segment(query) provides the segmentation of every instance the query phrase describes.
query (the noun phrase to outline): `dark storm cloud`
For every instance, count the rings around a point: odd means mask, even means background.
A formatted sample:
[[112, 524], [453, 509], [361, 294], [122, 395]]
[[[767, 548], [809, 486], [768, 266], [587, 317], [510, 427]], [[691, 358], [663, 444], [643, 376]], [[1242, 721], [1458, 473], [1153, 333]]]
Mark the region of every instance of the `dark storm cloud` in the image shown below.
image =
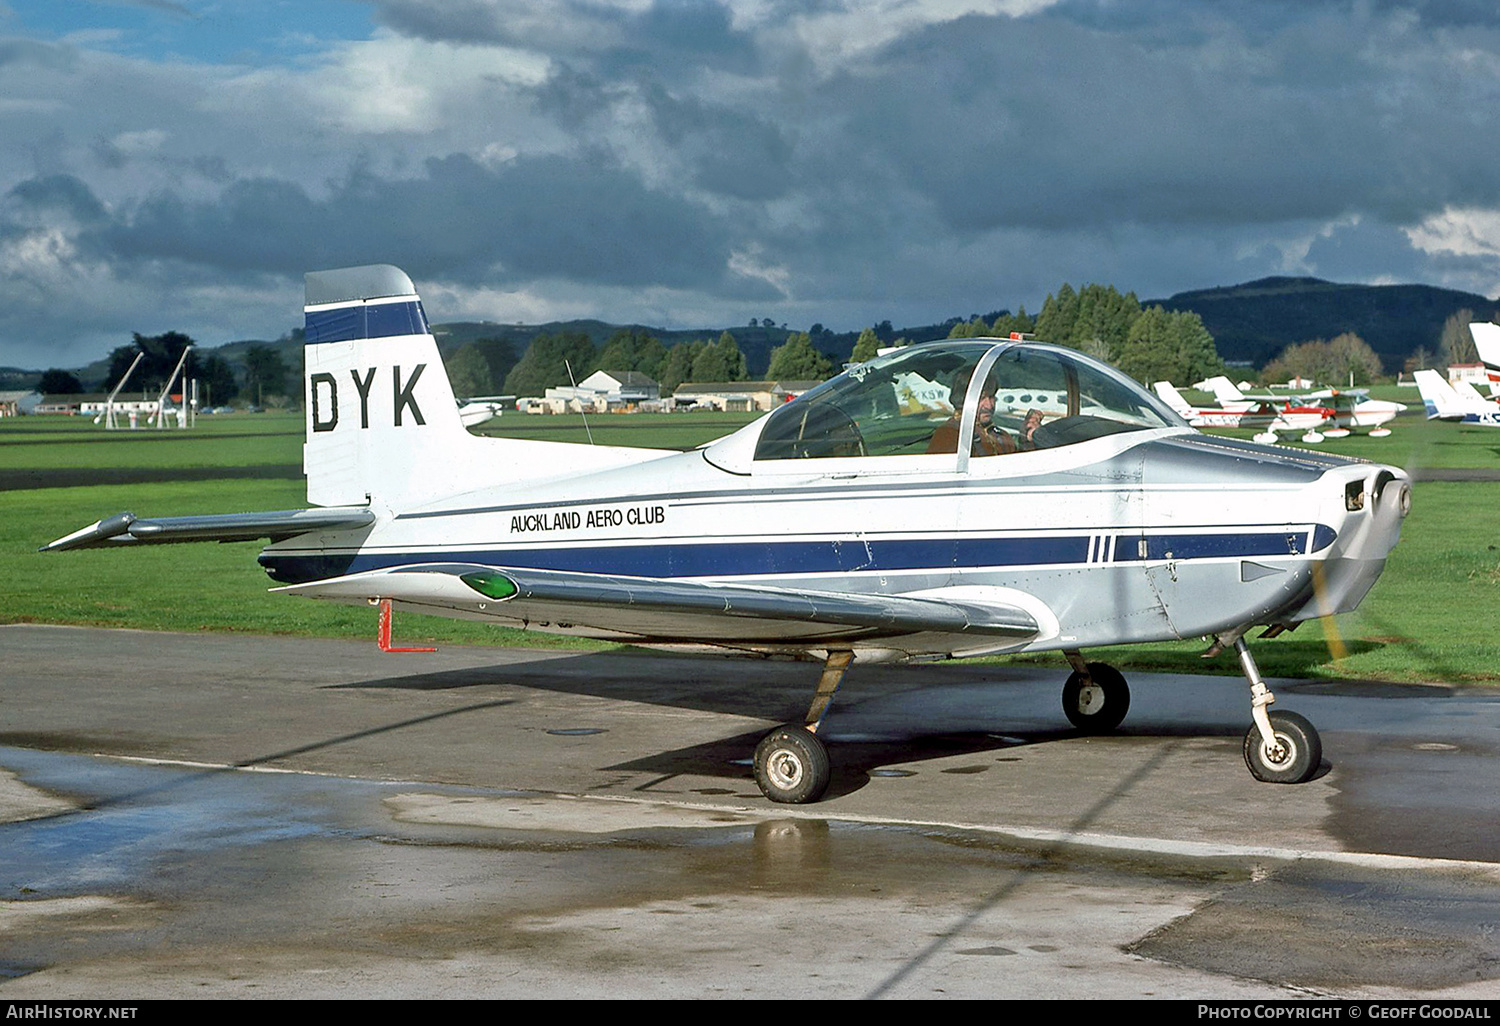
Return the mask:
[[34, 225], [63, 222], [73, 225], [91, 225], [100, 223], [106, 216], [105, 208], [87, 185], [77, 177], [65, 173], [21, 181], [8, 192], [4, 208], [8, 215], [23, 223]]
[[426, 40], [456, 43], [494, 43], [536, 50], [571, 59], [587, 53], [615, 72], [642, 67], [661, 69], [670, 61], [694, 70], [702, 60], [711, 60], [722, 69], [744, 71], [756, 62], [756, 46], [751, 36], [734, 28], [728, 6], [701, 0], [668, 0], [637, 9], [571, 0], [373, 0], [376, 20], [401, 33]]
[[1409, 222], [1450, 204], [1500, 202], [1500, 167], [1494, 142], [1475, 117], [1500, 102], [1496, 76], [1451, 66], [1446, 51], [1414, 48], [1400, 25], [1348, 26], [1338, 19], [1307, 19], [1253, 44], [1225, 24], [1219, 41], [1180, 46], [1143, 34], [1084, 26], [1059, 16], [1022, 19], [972, 17], [922, 30], [890, 44], [879, 57], [829, 83], [825, 104], [848, 111], [848, 133], [876, 151], [960, 233], [1014, 226], [1047, 228], [1124, 223], [1218, 226], [1274, 223], [1366, 211], [1394, 223]]
[[642, 98], [650, 111], [661, 140], [683, 161], [693, 168], [693, 184], [709, 192], [741, 200], [768, 200], [785, 194], [794, 184], [789, 176], [793, 145], [785, 132], [777, 125], [753, 113], [704, 103], [692, 97], [676, 98], [666, 90], [654, 85], [642, 89]]
[[266, 178], [235, 182], [213, 201], [189, 201], [167, 192], [150, 198], [101, 234], [110, 250], [126, 258], [172, 259], [232, 270], [284, 271], [288, 267], [323, 267], [397, 258], [410, 272], [475, 284], [555, 277], [603, 285], [663, 284], [674, 287], [707, 287], [717, 283], [728, 258], [721, 228], [701, 207], [645, 187], [636, 176], [610, 165], [603, 155], [522, 157], [493, 170], [464, 155], [429, 160], [421, 178], [389, 180], [361, 172], [340, 185], [326, 198], [315, 198], [295, 182]]
[[1406, 234], [1393, 225], [1367, 220], [1356, 223], [1336, 226], [1326, 230], [1315, 239], [1308, 249], [1307, 260], [1318, 269], [1319, 276], [1337, 281], [1360, 277], [1371, 264], [1387, 268], [1386, 278], [1397, 281], [1409, 281], [1418, 277], [1425, 258], [1413, 249]]

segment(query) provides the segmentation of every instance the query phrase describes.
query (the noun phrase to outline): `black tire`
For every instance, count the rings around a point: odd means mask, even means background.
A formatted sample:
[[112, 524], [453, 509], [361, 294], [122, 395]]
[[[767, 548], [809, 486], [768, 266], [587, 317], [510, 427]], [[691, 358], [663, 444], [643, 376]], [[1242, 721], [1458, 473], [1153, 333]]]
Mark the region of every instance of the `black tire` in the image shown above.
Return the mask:
[[787, 725], [773, 730], [757, 746], [753, 761], [755, 780], [762, 792], [770, 801], [786, 804], [801, 804], [815, 802], [821, 798], [829, 785], [831, 773], [827, 750], [819, 738], [804, 727]]
[[1128, 712], [1130, 701], [1129, 689], [1123, 674], [1108, 664], [1093, 662], [1087, 664], [1094, 687], [1085, 691], [1083, 675], [1075, 671], [1065, 682], [1062, 699], [1065, 715], [1080, 732], [1093, 735], [1109, 733], [1117, 728]]
[[1269, 714], [1272, 730], [1282, 750], [1278, 757], [1266, 752], [1258, 728], [1253, 725], [1245, 736], [1243, 750], [1246, 764], [1251, 774], [1259, 781], [1290, 784], [1306, 782], [1320, 768], [1322, 759], [1321, 740], [1317, 731], [1307, 719], [1297, 713], [1278, 711]]

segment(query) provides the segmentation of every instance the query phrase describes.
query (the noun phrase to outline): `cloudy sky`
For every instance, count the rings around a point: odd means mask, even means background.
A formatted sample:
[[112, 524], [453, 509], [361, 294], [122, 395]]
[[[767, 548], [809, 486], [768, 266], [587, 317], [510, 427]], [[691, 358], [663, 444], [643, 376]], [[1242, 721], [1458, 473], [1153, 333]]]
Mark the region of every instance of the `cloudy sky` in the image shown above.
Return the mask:
[[887, 317], [900, 326], [1024, 304], [1032, 312], [1062, 281], [1108, 283], [1146, 298], [1277, 274], [1309, 274], [1340, 281], [1427, 283], [1500, 294], [1500, 6], [1486, 0], [539, 0], [0, 0], [0, 365], [77, 367], [140, 333], [184, 330], [206, 344], [279, 335], [299, 323], [303, 271], [377, 261], [401, 265], [417, 282], [433, 318], [538, 322], [581, 315], [675, 327], [742, 324], [753, 316], [849, 331]]

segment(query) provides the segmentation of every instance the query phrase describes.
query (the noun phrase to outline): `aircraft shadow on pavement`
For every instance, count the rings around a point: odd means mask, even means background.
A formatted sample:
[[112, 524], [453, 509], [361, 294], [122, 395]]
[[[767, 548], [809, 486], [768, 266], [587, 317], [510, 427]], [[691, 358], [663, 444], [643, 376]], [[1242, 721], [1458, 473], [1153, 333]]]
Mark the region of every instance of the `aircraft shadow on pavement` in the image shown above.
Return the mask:
[[[514, 686], [721, 714], [751, 716], [779, 723], [801, 721], [813, 696], [820, 665], [806, 661], [748, 659], [626, 651], [579, 654], [575, 656], [397, 675], [326, 685], [328, 689], [382, 689], [437, 691]], [[1059, 700], [1065, 670], [1024, 665], [954, 663], [950, 664], [881, 664], [853, 667], [833, 703], [834, 715], [882, 702], [905, 720], [914, 733], [950, 733], [1068, 729]], [[1125, 733], [1186, 736], [1242, 734], [1249, 722], [1247, 694], [1243, 704], [1236, 699], [1231, 715], [1222, 716], [1209, 707], [1187, 712], [1174, 707], [1172, 717], [1153, 721], [1141, 717], [1142, 705], [1136, 701], [1123, 729]], [[956, 728], [919, 728], [922, 710], [944, 695], [965, 695], [965, 701], [948, 715], [982, 717]], [[1239, 680], [1231, 686], [1237, 696], [1245, 687]]]
[[[394, 676], [328, 686], [332, 688], [382, 688], [431, 691], [480, 687], [516, 686], [716, 713], [759, 717], [781, 722], [802, 719], [811, 700], [820, 672], [819, 664], [810, 662], [695, 656], [630, 651], [581, 654], [577, 656]], [[914, 690], [936, 680], [985, 681], [997, 675], [984, 672], [1004, 668], [990, 667], [871, 666], [852, 669], [835, 703], [899, 691]], [[1026, 680], [1030, 677], [1007, 671], [1011, 680]]]
[[[957, 756], [986, 757], [986, 761], [940, 771], [960, 775], [985, 772], [996, 762], [1017, 761], [1006, 757], [990, 758], [994, 753], [1071, 736], [1070, 732], [1062, 731], [1052, 734], [1001, 737], [991, 734], [939, 735], [898, 742], [836, 742], [832, 776], [826, 797], [837, 797], [860, 791], [875, 775], [911, 776], [913, 771], [900, 770], [888, 771], [889, 767]], [[602, 768], [607, 770], [652, 773], [654, 778], [636, 789], [643, 795], [670, 788], [678, 777], [738, 777], [751, 788], [755, 787], [749, 759], [765, 733], [755, 730], [692, 746], [657, 753]]]
[[[941, 772], [974, 773], [987, 771], [1008, 749], [1080, 737], [1063, 716], [1055, 672], [1032, 666], [954, 664], [950, 665], [877, 665], [854, 668], [833, 704], [823, 732], [835, 752], [830, 795], [851, 794], [888, 767], [960, 755], [986, 756], [985, 762]], [[388, 677], [329, 686], [335, 688], [381, 688], [432, 691], [513, 686], [716, 714], [757, 718], [772, 723], [802, 723], [818, 676], [816, 663], [754, 660], [637, 652], [603, 653]], [[643, 792], [663, 787], [678, 776], [751, 778], [749, 760], [765, 731], [757, 729], [686, 747], [657, 751], [604, 769], [651, 773], [656, 779], [640, 787]], [[1249, 724], [1247, 707], [1221, 717], [1206, 709], [1189, 715], [1153, 716], [1149, 708], [1130, 714], [1120, 734], [1137, 737], [1242, 737]]]

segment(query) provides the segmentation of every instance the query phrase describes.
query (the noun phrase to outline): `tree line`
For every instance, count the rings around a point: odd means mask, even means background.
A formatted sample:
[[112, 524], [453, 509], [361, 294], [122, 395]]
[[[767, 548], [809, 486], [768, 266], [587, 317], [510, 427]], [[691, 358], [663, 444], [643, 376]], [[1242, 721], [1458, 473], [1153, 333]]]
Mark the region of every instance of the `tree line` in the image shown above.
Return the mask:
[[[1169, 312], [1158, 306], [1143, 309], [1133, 293], [1122, 294], [1112, 286], [1088, 285], [1079, 290], [1066, 283], [1054, 294], [1049, 295], [1035, 318], [1020, 310], [952, 322], [948, 337], [1008, 337], [1014, 331], [1075, 348], [1101, 359], [1146, 383], [1157, 380], [1194, 381], [1223, 372], [1224, 365], [1197, 313]], [[683, 342], [669, 349], [642, 328], [619, 330], [598, 350], [582, 331], [538, 335], [503, 382], [506, 393], [539, 396], [545, 389], [579, 381], [595, 370], [639, 371], [659, 382], [666, 394], [685, 381], [739, 381], [748, 378], [745, 358], [729, 330], [715, 341]], [[772, 380], [824, 380], [839, 369], [837, 356], [819, 351], [811, 339], [824, 333], [820, 324], [808, 332], [794, 332], [772, 352], [766, 377]], [[880, 348], [907, 344], [903, 337], [887, 343], [893, 332], [889, 321], [863, 329], [854, 344], [850, 362], [859, 363], [874, 358]]]
[[[1074, 348], [1114, 366], [1145, 384], [1164, 379], [1187, 385], [1226, 370], [1198, 313], [1142, 306], [1134, 294], [1096, 283], [1077, 288], [1065, 282], [1033, 317], [1021, 308], [950, 321], [949, 338], [1026, 336]], [[685, 381], [728, 382], [748, 380], [747, 358], [732, 333], [669, 346], [639, 326], [618, 329], [600, 346], [581, 330], [537, 334], [518, 360], [508, 340], [479, 337], [445, 359], [455, 394], [466, 397], [504, 392], [524, 397], [581, 381], [595, 371], [639, 372], [658, 382], [667, 395]], [[254, 402], [277, 402], [299, 390], [283, 353], [300, 332], [278, 342], [247, 347], [239, 373], [221, 354], [188, 354], [186, 376], [200, 380], [200, 401], [219, 404], [238, 397]], [[1345, 333], [1329, 341], [1315, 340], [1290, 345], [1263, 370], [1262, 380], [1286, 380], [1298, 376], [1322, 382], [1368, 384], [1382, 373], [1380, 358], [1356, 334]], [[112, 351], [106, 387], [115, 385], [138, 353], [143, 357], [130, 382], [132, 389], [159, 390], [192, 339], [177, 331], [154, 336], [134, 334], [132, 343]], [[794, 332], [771, 352], [766, 378], [785, 381], [822, 381], [839, 370], [840, 356], [819, 350], [813, 340], [833, 338], [820, 324], [805, 332]], [[1461, 310], [1446, 323], [1439, 355], [1419, 349], [1408, 363], [1463, 362], [1475, 359], [1467, 325], [1473, 314]], [[871, 360], [884, 345], [904, 345], [887, 321], [863, 329], [853, 345], [852, 362]], [[47, 394], [80, 393], [84, 388], [74, 375], [54, 368], [44, 374], [37, 388]]]
[[[221, 353], [200, 354], [192, 337], [175, 330], [150, 336], [133, 333], [132, 343], [113, 349], [101, 390], [112, 391], [134, 364], [126, 392], [159, 393], [177, 369], [184, 350], [193, 347], [182, 365], [182, 374], [173, 387], [180, 388], [183, 380], [198, 379], [200, 405], [221, 405], [239, 397], [257, 403], [284, 401], [287, 396], [300, 392], [300, 382], [293, 384], [293, 371], [301, 369], [289, 366], [283, 354], [287, 344], [298, 340], [290, 336], [279, 343], [250, 345], [245, 351], [239, 373]], [[55, 368], [43, 372], [36, 386], [42, 394], [57, 395], [81, 394], [87, 389], [77, 376], [70, 372]]]
[[[533, 339], [525, 353], [504, 378], [503, 392], [520, 396], [539, 396], [548, 388], [577, 383], [595, 371], [638, 372], [658, 382], [667, 394], [684, 382], [731, 382], [749, 380], [748, 362], [734, 335], [726, 329], [714, 340], [683, 341], [669, 348], [643, 328], [634, 327], [617, 330], [601, 347], [596, 347], [585, 332], [567, 331], [540, 334]], [[785, 343], [772, 351], [766, 377], [775, 380], [824, 380], [836, 371], [834, 358], [816, 349], [809, 332], [792, 332]], [[479, 382], [454, 377], [454, 389], [460, 394], [484, 394], [476, 389]], [[460, 350], [454, 359], [462, 362], [465, 350]]]
[[1089, 284], [1077, 289], [1065, 282], [1056, 293], [1048, 295], [1039, 313], [1033, 318], [1021, 307], [1015, 315], [1005, 312], [987, 324], [981, 317], [954, 326], [949, 337], [1007, 336], [1016, 331], [1043, 341], [1069, 346], [1110, 364], [1146, 385], [1159, 380], [1191, 383], [1223, 372], [1224, 364], [1198, 314], [1186, 311], [1169, 312], [1159, 305], [1143, 308], [1133, 292], [1122, 294], [1112, 286]]

